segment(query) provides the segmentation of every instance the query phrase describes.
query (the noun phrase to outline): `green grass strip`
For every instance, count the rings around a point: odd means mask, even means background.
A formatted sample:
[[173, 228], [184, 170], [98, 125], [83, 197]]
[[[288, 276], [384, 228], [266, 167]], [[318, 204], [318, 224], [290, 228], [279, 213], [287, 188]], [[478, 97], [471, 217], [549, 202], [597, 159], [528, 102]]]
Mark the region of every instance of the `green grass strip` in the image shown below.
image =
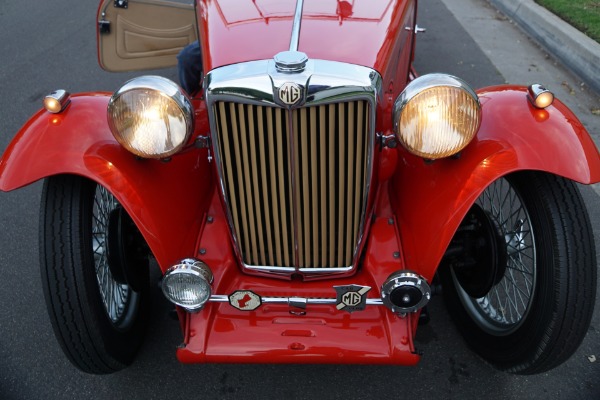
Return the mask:
[[600, 43], [600, 1], [584, 0], [535, 0], [535, 2], [546, 8], [564, 20], [596, 41]]

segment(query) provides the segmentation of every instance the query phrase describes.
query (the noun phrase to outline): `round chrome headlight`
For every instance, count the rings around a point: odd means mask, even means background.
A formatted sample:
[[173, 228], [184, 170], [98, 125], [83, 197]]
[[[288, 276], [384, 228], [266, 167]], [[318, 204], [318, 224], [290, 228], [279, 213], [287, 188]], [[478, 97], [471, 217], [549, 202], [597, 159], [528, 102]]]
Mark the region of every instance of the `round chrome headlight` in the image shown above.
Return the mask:
[[428, 159], [437, 159], [454, 155], [468, 145], [478, 131], [481, 121], [481, 108], [479, 100], [475, 92], [463, 81], [458, 78], [444, 74], [429, 74], [420, 77], [409, 83], [396, 101], [394, 107], [394, 117], [395, 131], [399, 140], [408, 151], [418, 156]]
[[116, 140], [129, 151], [142, 158], [166, 158], [178, 152], [186, 145], [193, 130], [193, 109], [190, 100], [175, 83], [165, 78], [156, 76], [142, 76], [129, 81], [112, 95], [108, 105], [108, 120], [109, 126]]
[[190, 311], [196, 311], [202, 309], [205, 304], [210, 298], [212, 291], [211, 284], [213, 280], [213, 274], [209, 267], [201, 261], [193, 259], [184, 259], [178, 264], [173, 266], [166, 271], [161, 284], [163, 293], [168, 300]]

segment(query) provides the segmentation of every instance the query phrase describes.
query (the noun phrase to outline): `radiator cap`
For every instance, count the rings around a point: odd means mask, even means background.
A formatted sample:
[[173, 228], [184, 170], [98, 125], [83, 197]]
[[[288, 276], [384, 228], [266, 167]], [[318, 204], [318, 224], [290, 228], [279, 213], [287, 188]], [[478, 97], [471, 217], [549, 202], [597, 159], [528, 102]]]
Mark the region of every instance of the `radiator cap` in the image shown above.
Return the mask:
[[274, 59], [276, 68], [278, 72], [287, 73], [298, 73], [304, 71], [308, 60], [307, 54], [297, 51], [283, 51], [275, 55]]

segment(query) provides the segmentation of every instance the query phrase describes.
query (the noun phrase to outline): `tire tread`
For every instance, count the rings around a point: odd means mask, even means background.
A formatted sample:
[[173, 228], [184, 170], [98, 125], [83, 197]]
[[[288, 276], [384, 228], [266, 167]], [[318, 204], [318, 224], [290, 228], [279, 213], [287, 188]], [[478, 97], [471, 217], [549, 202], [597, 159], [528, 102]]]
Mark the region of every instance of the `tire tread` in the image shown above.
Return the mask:
[[580, 192], [572, 181], [548, 173], [525, 171], [506, 177], [523, 197], [532, 220], [539, 224], [534, 231], [538, 256], [538, 269], [541, 258], [545, 258], [544, 273], [540, 275], [538, 270], [538, 282], [531, 311], [520, 328], [507, 336], [495, 336], [484, 331], [473, 321], [459, 299], [448, 266], [441, 266], [440, 271], [447, 307], [457, 326], [469, 345], [487, 361], [500, 370], [521, 374], [535, 374], [544, 372], [556, 367], [567, 360], [576, 350], [584, 339], [590, 324], [595, 302], [597, 279], [595, 246], [591, 224]]
[[65, 175], [48, 178], [44, 185], [40, 218], [40, 260], [43, 288], [49, 316], [57, 339], [64, 353], [72, 364], [84, 372], [95, 374], [109, 374], [124, 368], [127, 364], [111, 356], [105, 349], [105, 342], [98, 331], [95, 311], [90, 306], [90, 299], [93, 294], [88, 292], [83, 272], [76, 268], [85, 264], [83, 252], [89, 249], [83, 239], [84, 234], [81, 230], [82, 222], [76, 219], [82, 214], [83, 200], [89, 182], [79, 177]]

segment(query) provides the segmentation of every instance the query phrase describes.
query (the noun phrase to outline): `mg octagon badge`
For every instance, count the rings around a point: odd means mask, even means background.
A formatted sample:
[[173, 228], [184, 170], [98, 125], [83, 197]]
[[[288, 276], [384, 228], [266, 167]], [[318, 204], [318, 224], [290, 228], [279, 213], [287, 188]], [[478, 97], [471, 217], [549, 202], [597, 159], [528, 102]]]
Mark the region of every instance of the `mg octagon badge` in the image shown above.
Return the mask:
[[344, 310], [350, 312], [365, 309], [367, 297], [366, 295], [371, 288], [370, 286], [350, 285], [346, 285], [344, 286], [334, 286], [337, 295], [336, 300], [336, 308], [339, 310]]
[[287, 105], [291, 106], [299, 102], [302, 96], [302, 91], [301, 87], [297, 84], [292, 82], [286, 82], [279, 88], [278, 92], [278, 96], [281, 102]]

